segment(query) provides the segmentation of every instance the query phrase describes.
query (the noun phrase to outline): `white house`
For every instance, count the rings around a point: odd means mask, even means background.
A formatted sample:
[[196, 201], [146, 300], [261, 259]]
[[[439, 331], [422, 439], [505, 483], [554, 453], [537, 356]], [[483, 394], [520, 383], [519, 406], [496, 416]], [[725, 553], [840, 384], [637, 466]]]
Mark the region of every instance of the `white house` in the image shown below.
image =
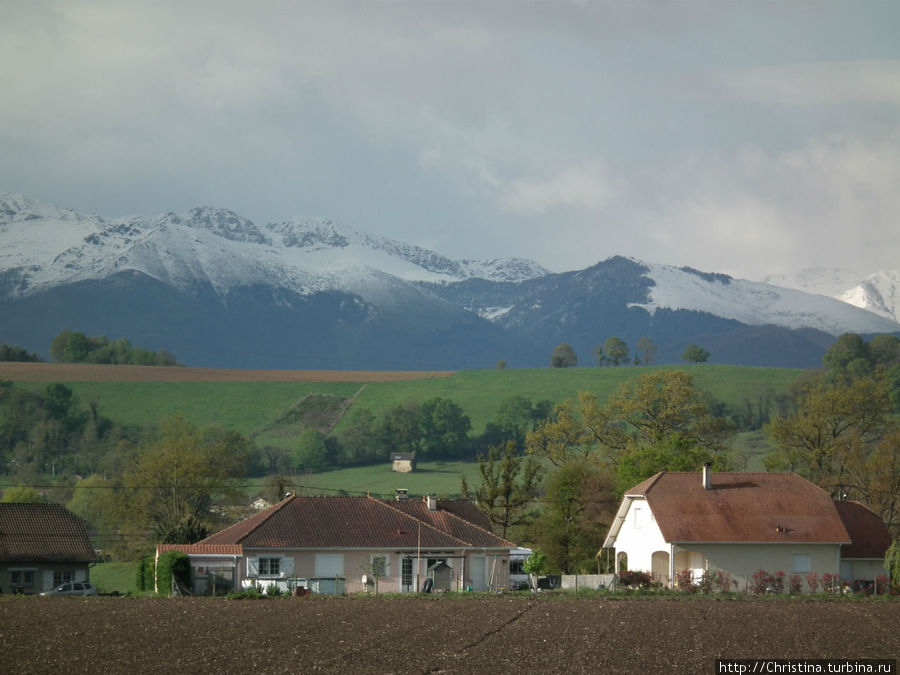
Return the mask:
[[[655, 580], [672, 587], [677, 572], [692, 569], [695, 581], [705, 572], [728, 572], [741, 590], [749, 586], [754, 573], [762, 569], [769, 573], [784, 572], [786, 579], [795, 574], [804, 579], [808, 573], [839, 575], [849, 581], [862, 578], [873, 579], [891, 540], [880, 518], [860, 505], [846, 506], [855, 502], [834, 502], [824, 490], [792, 473], [750, 473], [712, 472], [708, 466], [700, 473], [660, 472], [626, 492], [603, 546], [616, 549], [616, 573], [622, 569], [650, 571]], [[851, 535], [851, 528], [857, 533], [857, 541]]]

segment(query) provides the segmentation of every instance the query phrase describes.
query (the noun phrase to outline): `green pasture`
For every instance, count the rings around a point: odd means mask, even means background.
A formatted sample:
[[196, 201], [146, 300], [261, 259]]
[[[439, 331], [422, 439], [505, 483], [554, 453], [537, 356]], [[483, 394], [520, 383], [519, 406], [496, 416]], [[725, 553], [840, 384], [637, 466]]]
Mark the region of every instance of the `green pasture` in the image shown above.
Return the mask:
[[[355, 383], [301, 382], [65, 382], [83, 402], [98, 401], [100, 414], [123, 424], [148, 426], [179, 413], [197, 426], [222, 426], [251, 436], [269, 429], [304, 397], [312, 394], [329, 395], [343, 398], [357, 395], [355, 406], [370, 409], [377, 419], [393, 407], [410, 402], [420, 402], [436, 397], [451, 399], [470, 417], [473, 434], [480, 434], [504, 401], [514, 396], [524, 396], [535, 402], [546, 400], [558, 403], [583, 391], [592, 391], [602, 399], [616, 390], [621, 383], [653, 370], [672, 366], [646, 367], [480, 370], [461, 371], [452, 376], [393, 382]], [[777, 394], [787, 393], [804, 370], [748, 367], [703, 364], [679, 367], [692, 374], [697, 386], [732, 407], [742, 406], [745, 400], [753, 403], [767, 391]], [[44, 385], [33, 383], [21, 383], [28, 388], [39, 391]]]
[[[370, 494], [374, 497], [393, 497], [399, 487], [407, 489], [410, 495], [436, 494], [441, 497], [460, 497], [460, 475], [465, 475], [470, 486], [477, 486], [480, 482], [477, 462], [419, 462], [415, 472], [406, 474], [393, 472], [389, 462], [378, 464], [343, 468], [305, 475], [301, 474], [291, 477], [299, 495], [337, 495], [341, 494], [353, 496]], [[263, 478], [248, 487], [255, 494], [262, 493]]]

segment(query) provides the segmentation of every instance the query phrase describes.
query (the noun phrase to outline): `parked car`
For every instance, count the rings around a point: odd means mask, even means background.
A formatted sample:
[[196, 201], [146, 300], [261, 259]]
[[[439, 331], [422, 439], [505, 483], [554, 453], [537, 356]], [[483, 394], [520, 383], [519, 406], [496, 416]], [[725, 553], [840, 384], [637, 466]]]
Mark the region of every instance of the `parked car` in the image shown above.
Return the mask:
[[94, 596], [98, 595], [98, 590], [93, 584], [86, 582], [68, 582], [49, 590], [38, 594], [41, 596]]

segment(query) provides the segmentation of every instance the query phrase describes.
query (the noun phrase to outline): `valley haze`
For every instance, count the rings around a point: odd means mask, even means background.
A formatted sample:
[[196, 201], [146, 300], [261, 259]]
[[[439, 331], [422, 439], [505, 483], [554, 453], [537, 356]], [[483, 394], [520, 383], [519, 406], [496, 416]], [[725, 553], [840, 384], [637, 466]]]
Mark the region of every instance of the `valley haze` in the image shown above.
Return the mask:
[[896, 272], [883, 271], [840, 291], [840, 299], [809, 291], [828, 271], [782, 279], [782, 285], [736, 279], [726, 275], [615, 256], [581, 270], [555, 274], [528, 259], [455, 260], [434, 251], [365, 232], [331, 220], [297, 219], [259, 225], [223, 207], [196, 207], [184, 213], [109, 219], [36, 201], [22, 195], [0, 194], [0, 342], [18, 344], [46, 356], [53, 337], [64, 329], [128, 340], [147, 348], [169, 350], [183, 363], [197, 367], [378, 370], [450, 370], [493, 367], [501, 359], [511, 367], [545, 367], [555, 346], [564, 341], [574, 346], [582, 366], [594, 363], [592, 350], [612, 335], [624, 339], [632, 349], [640, 337], [649, 337], [658, 345], [657, 363], [678, 363], [687, 344], [699, 344], [711, 352], [710, 362], [803, 368], [818, 365], [823, 352], [841, 333], [897, 333]]

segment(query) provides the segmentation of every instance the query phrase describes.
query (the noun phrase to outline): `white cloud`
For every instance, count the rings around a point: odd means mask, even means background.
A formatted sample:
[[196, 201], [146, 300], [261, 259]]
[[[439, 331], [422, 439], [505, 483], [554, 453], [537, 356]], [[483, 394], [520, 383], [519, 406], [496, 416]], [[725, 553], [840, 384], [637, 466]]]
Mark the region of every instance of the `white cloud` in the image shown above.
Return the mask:
[[860, 103], [887, 103], [895, 106], [900, 105], [900, 60], [885, 61], [823, 62], [790, 64], [719, 72], [711, 76], [712, 82], [723, 92], [741, 101], [770, 104], [815, 106]]

